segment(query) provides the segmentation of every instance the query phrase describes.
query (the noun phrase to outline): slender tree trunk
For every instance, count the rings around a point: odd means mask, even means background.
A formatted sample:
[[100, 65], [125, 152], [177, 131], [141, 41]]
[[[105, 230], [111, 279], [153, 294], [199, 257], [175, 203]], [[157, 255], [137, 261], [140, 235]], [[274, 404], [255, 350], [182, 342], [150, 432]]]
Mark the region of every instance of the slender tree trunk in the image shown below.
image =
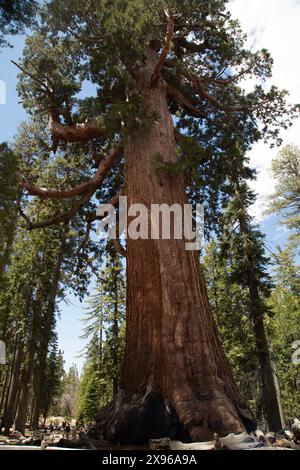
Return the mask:
[[44, 320], [43, 331], [43, 336], [40, 348], [39, 360], [38, 375], [36, 382], [33, 413], [31, 423], [31, 428], [35, 430], [38, 426], [40, 412], [42, 405], [42, 400], [43, 390], [45, 386], [45, 372], [48, 350], [53, 328], [55, 316], [55, 306], [61, 273], [61, 268], [63, 260], [63, 256], [65, 251], [65, 233], [62, 239], [62, 243], [53, 272], [50, 294]]
[[20, 387], [20, 374], [22, 362], [24, 354], [24, 346], [23, 342], [19, 342], [17, 346], [15, 358], [12, 365], [10, 378], [8, 388], [5, 404], [3, 417], [2, 421], [1, 426], [5, 428], [5, 433], [9, 434], [10, 429], [14, 421], [15, 413], [17, 405], [18, 391]]
[[[132, 240], [127, 240], [127, 324], [125, 354], [121, 377], [121, 390], [114, 404], [98, 414], [98, 426], [105, 429], [108, 438], [122, 442], [128, 440], [139, 442], [165, 434], [171, 425], [170, 421], [179, 419], [178, 428], [193, 440], [206, 440], [212, 438], [214, 432], [224, 435], [230, 432], [240, 432], [244, 430], [243, 420], [250, 423], [252, 418], [235, 385], [228, 363], [221, 346], [219, 337], [209, 304], [197, 252], [186, 250], [185, 240]], [[126, 171], [126, 190], [129, 204], [142, 203], [150, 210], [151, 204], [180, 204], [182, 208], [186, 201], [185, 189], [182, 175], [155, 175], [155, 158], [158, 154], [168, 163], [177, 161], [172, 120], [168, 109], [165, 85], [162, 79], [156, 87], [151, 87], [150, 82], [156, 55], [151, 53], [140, 75], [139, 85], [143, 100], [144, 109], [150, 113], [155, 112], [158, 116], [148, 130], [141, 130], [130, 136], [125, 149]]]
[[41, 286], [39, 291], [37, 297], [33, 305], [32, 313], [31, 328], [28, 341], [28, 345], [25, 365], [24, 366], [21, 383], [21, 391], [18, 403], [18, 408], [15, 421], [16, 429], [23, 434], [25, 434], [26, 419], [28, 415], [29, 409], [31, 386], [35, 357], [37, 340], [38, 324], [40, 317], [41, 319], [43, 292]]
[[[270, 430], [275, 432], [283, 429], [285, 425], [278, 382], [276, 378], [274, 368], [270, 354], [268, 341], [265, 329], [264, 320], [264, 309], [260, 297], [257, 279], [255, 273], [255, 267], [251, 252], [249, 245], [249, 239], [250, 237], [248, 224], [243, 210], [240, 210], [239, 220], [241, 233], [243, 238], [244, 255], [246, 260], [247, 266], [246, 272], [248, 280], [251, 314], [253, 321], [253, 325], [256, 343], [256, 347], [259, 360], [260, 368], [261, 386], [263, 407]], [[240, 198], [238, 181], [236, 182], [237, 192], [237, 196]]]

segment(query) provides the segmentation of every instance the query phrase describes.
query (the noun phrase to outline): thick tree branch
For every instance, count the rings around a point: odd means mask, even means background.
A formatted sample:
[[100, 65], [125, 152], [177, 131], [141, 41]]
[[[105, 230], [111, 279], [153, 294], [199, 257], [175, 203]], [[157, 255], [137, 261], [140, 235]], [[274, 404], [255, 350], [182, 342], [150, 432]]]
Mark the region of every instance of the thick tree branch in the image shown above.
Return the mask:
[[39, 228], [45, 228], [54, 225], [56, 225], [62, 222], [69, 221], [78, 211], [85, 203], [89, 201], [97, 189], [102, 183], [113, 162], [120, 153], [119, 147], [117, 151], [115, 148], [110, 151], [108, 155], [99, 167], [98, 171], [95, 176], [97, 176], [96, 180], [82, 196], [73, 205], [70, 209], [65, 212], [58, 214], [51, 219], [39, 222], [33, 223], [27, 219], [27, 229], [31, 230]]
[[178, 104], [189, 114], [192, 116], [200, 118], [206, 118], [206, 113], [199, 111], [182, 93], [176, 88], [171, 85], [167, 82], [167, 92], [176, 102]]
[[53, 142], [57, 142], [62, 141], [69, 143], [76, 142], [87, 142], [96, 138], [104, 137], [106, 131], [105, 126], [102, 126], [95, 122], [79, 124], [75, 126], [69, 125], [62, 125], [57, 118], [54, 113], [50, 111], [49, 114], [49, 129], [51, 133]]
[[168, 22], [167, 31], [164, 44], [161, 52], [159, 56], [152, 76], [151, 83], [152, 86], [155, 86], [159, 80], [162, 68], [169, 52], [171, 47], [171, 43], [173, 38], [174, 28], [174, 19], [172, 14], [169, 10], [169, 12], [165, 12], [168, 18]]
[[96, 189], [102, 184], [105, 177], [117, 158], [121, 154], [122, 150], [122, 146], [115, 146], [110, 150], [106, 156], [101, 162], [94, 176], [88, 181], [80, 184], [75, 187], [68, 190], [63, 190], [49, 189], [36, 186], [32, 184], [17, 170], [16, 175], [21, 182], [23, 187], [27, 190], [28, 194], [32, 196], [38, 196], [43, 199], [69, 199], [87, 192], [90, 190]]
[[175, 126], [174, 129], [174, 136], [176, 143], [179, 143], [184, 141], [185, 137]]
[[202, 79], [195, 74], [189, 71], [188, 69], [183, 72], [186, 78], [191, 82], [194, 87], [195, 91], [198, 93], [201, 98], [209, 102], [216, 108], [222, 110], [226, 112], [237, 112], [242, 111], [246, 112], [251, 110], [247, 108], [247, 106], [240, 105], [230, 106], [224, 104], [220, 102], [213, 96], [204, 90], [202, 83], [204, 79]]
[[93, 195], [95, 191], [95, 189], [87, 192], [78, 200], [74, 204], [70, 209], [62, 213], [58, 214], [51, 219], [39, 222], [34, 223], [30, 221], [27, 225], [26, 228], [29, 230], [42, 228], [46, 228], [51, 226], [59, 224], [59, 223], [68, 221], [77, 213], [81, 206], [88, 202]]

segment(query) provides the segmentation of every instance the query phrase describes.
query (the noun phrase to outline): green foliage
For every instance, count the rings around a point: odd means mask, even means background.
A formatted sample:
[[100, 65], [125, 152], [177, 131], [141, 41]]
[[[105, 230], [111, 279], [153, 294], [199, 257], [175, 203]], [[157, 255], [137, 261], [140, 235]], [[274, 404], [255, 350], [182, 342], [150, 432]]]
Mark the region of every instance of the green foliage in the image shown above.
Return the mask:
[[272, 172], [276, 182], [275, 192], [270, 198], [270, 205], [269, 212], [278, 214], [281, 219], [283, 224], [290, 230], [292, 231], [291, 242], [299, 246], [300, 234], [300, 148], [294, 145], [288, 145], [282, 149], [272, 163]]
[[284, 411], [287, 419], [291, 421], [300, 414], [300, 365], [292, 363], [292, 343], [300, 339], [300, 273], [299, 266], [295, 265], [294, 258], [294, 254], [291, 248], [278, 251], [275, 258], [275, 265], [274, 276], [275, 286], [269, 300], [269, 306], [273, 314], [267, 321], [271, 341], [274, 360], [279, 378]]
[[76, 397], [78, 392], [80, 381], [77, 368], [75, 364], [69, 368], [68, 372], [64, 374], [61, 380], [59, 389], [60, 393], [51, 410], [54, 415], [59, 416], [63, 416], [68, 420], [75, 417], [76, 407]]
[[14, 0], [0, 0], [0, 46], [4, 46], [9, 44], [4, 36], [9, 35], [14, 35], [19, 33], [23, 31], [25, 27], [32, 26], [34, 22], [34, 18], [37, 12], [38, 2], [35, 0], [24, 0], [20, 1]]
[[239, 281], [235, 275], [236, 267], [236, 263], [239, 257], [232, 246], [229, 257], [225, 256], [219, 243], [213, 240], [208, 245], [205, 253], [204, 262], [205, 275], [208, 289], [208, 294], [213, 311], [219, 330], [223, 346], [232, 368], [235, 379], [241, 392], [250, 402], [255, 412], [259, 395], [259, 388], [258, 361], [256, 353], [256, 347], [254, 334], [249, 313], [249, 292]]
[[124, 319], [125, 315], [125, 296], [123, 268], [118, 254], [113, 251], [107, 259], [106, 266], [100, 274], [101, 281], [95, 293], [91, 299], [91, 309], [84, 320], [86, 324], [84, 338], [91, 338], [86, 353], [87, 360], [80, 386], [77, 405], [77, 417], [78, 421], [86, 423], [94, 420], [96, 412], [102, 406], [110, 401], [117, 391], [125, 337]]
[[57, 399], [61, 396], [63, 383], [62, 380], [64, 375], [63, 362], [63, 353], [57, 350], [57, 345], [54, 340], [49, 348], [49, 352], [47, 357], [45, 371], [44, 370], [45, 379], [43, 383], [43, 387], [41, 393], [40, 400], [41, 398], [41, 412], [45, 419], [47, 418], [52, 407], [54, 409], [57, 404]]

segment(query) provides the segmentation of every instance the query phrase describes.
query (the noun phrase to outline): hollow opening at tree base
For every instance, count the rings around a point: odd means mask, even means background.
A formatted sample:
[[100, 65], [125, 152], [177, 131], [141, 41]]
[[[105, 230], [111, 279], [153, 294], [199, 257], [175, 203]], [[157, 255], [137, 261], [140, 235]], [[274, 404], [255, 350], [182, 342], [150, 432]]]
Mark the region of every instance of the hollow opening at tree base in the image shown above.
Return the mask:
[[[96, 429], [98, 437], [121, 445], [128, 444], [135, 444], [140, 445], [146, 443], [151, 439], [157, 439], [165, 437], [187, 443], [195, 441], [181, 423], [175, 410], [167, 406], [166, 402], [160, 394], [156, 392], [152, 392], [146, 396], [136, 396], [129, 401], [125, 397], [121, 390], [115, 399], [99, 411], [96, 417]], [[224, 425], [224, 432], [219, 429], [203, 429], [203, 439], [198, 440], [212, 440], [214, 432], [219, 432], [220, 436], [228, 435], [229, 431]], [[253, 432], [256, 428], [256, 423], [243, 416], [238, 416], [241, 420], [241, 432], [245, 428], [247, 432]], [[237, 428], [231, 432], [239, 432]]]

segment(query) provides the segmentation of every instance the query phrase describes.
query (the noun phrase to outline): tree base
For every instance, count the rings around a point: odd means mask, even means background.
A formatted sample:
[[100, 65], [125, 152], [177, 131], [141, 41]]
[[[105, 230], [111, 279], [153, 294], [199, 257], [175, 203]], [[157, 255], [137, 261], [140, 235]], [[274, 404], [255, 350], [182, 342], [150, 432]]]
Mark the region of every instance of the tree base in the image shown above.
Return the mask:
[[163, 437], [167, 437], [184, 442], [192, 442], [189, 434], [184, 430], [179, 421], [175, 411], [169, 409], [160, 394], [153, 392], [149, 393], [146, 397], [141, 396], [129, 402], [124, 397], [121, 390], [115, 399], [100, 410], [96, 417], [96, 427], [98, 435], [109, 441], [121, 444], [142, 444], [149, 441], [149, 439], [158, 439]]
[[[152, 439], [157, 439], [165, 437], [187, 443], [191, 442], [195, 440], [183, 427], [178, 418], [176, 411], [168, 407], [162, 396], [158, 393], [152, 392], [144, 396], [136, 397], [130, 401], [126, 399], [124, 394], [121, 390], [115, 399], [99, 411], [96, 417], [96, 429], [99, 437], [103, 438], [108, 441], [120, 444], [135, 444], [140, 445], [145, 443]], [[219, 429], [204, 430], [200, 433], [197, 428], [197, 440], [206, 440], [213, 437], [214, 432], [218, 432], [221, 436], [226, 435], [230, 432], [239, 432], [241, 430], [227, 429], [225, 425], [224, 432]], [[241, 416], [240, 418], [247, 432], [253, 432], [256, 428], [256, 423]]]

